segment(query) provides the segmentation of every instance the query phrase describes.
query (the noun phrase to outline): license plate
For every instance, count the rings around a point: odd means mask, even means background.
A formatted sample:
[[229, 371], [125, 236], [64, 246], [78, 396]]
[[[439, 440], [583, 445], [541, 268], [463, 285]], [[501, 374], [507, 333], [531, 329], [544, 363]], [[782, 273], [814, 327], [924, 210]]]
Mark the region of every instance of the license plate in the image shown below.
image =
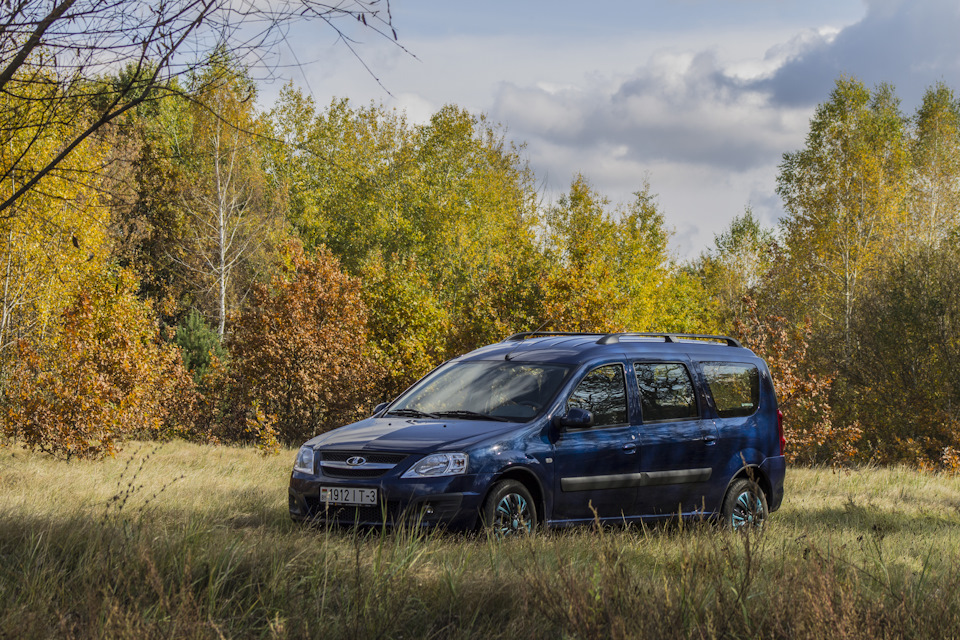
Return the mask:
[[332, 504], [373, 505], [377, 505], [378, 489], [347, 487], [320, 487], [320, 501]]

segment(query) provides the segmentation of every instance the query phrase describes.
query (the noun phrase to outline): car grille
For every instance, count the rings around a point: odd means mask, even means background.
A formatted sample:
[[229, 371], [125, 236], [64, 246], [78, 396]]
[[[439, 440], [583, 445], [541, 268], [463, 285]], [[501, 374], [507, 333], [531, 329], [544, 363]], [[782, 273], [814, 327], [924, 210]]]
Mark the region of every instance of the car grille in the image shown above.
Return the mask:
[[[359, 452], [324, 451], [320, 453], [320, 470], [325, 476], [339, 478], [373, 478], [382, 476], [409, 456], [404, 453], [381, 453]], [[347, 461], [358, 457], [364, 458], [365, 462], [359, 465], [348, 465]]]
[[363, 457], [370, 463], [398, 463], [407, 457], [407, 453], [370, 453], [361, 451], [357, 452], [324, 451], [320, 452], [321, 460], [330, 461], [345, 462], [352, 457], [357, 456]]
[[323, 474], [329, 477], [346, 478], [372, 478], [384, 475], [390, 469], [385, 469], [339, 468], [323, 467]]

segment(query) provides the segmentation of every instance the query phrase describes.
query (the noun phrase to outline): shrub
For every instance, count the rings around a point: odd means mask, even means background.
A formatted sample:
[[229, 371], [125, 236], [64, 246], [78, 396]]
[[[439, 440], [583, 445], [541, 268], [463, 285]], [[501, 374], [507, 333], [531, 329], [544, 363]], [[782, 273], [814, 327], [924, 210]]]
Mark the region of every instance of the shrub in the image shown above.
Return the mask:
[[63, 312], [60, 323], [50, 327], [41, 340], [19, 343], [19, 357], [8, 375], [2, 422], [5, 433], [34, 448], [62, 457], [98, 458], [113, 455], [123, 438], [159, 434], [166, 411], [164, 402], [183, 367], [175, 347], [160, 340], [158, 325], [149, 304], [138, 299], [135, 294], [139, 282], [130, 272], [122, 271], [113, 275], [96, 275], [87, 280], [75, 298]]
[[786, 319], [777, 316], [759, 317], [756, 302], [747, 296], [744, 300], [744, 316], [735, 320], [734, 329], [744, 344], [766, 361], [771, 373], [780, 408], [784, 415], [784, 427], [787, 444], [786, 456], [788, 461], [806, 463], [829, 462], [837, 464], [849, 461], [858, 453], [857, 444], [863, 433], [858, 423], [839, 425], [834, 423], [830, 394], [835, 376], [813, 372], [808, 366], [806, 355], [813, 329], [809, 320], [801, 327], [792, 326]]
[[381, 372], [367, 353], [367, 312], [360, 295], [360, 281], [342, 272], [336, 259], [324, 248], [312, 257], [306, 255], [300, 245], [291, 243], [285, 249], [284, 261], [279, 273], [269, 285], [257, 284], [252, 288], [248, 307], [237, 319], [229, 343], [232, 361], [230, 377], [235, 398], [233, 413], [225, 422], [225, 438], [261, 442], [274, 436], [285, 442], [296, 443], [334, 427], [355, 420], [368, 406]]

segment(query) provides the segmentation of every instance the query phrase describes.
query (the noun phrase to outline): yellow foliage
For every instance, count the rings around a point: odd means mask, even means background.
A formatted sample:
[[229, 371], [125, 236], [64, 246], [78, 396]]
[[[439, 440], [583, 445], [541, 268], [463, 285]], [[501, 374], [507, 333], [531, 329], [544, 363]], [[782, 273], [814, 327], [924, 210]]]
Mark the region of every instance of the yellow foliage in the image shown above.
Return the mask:
[[[74, 149], [56, 169], [45, 176], [7, 211], [0, 224], [0, 347], [7, 348], [18, 339], [29, 336], [43, 337], [69, 300], [75, 296], [80, 283], [103, 269], [107, 254], [109, 212], [100, 195], [101, 171], [107, 150], [91, 140]], [[7, 119], [16, 117], [16, 126], [3, 127], [0, 136], [0, 171], [9, 178], [0, 184], [0, 197], [7, 199], [23, 186], [17, 176], [33, 176], [33, 167], [43, 165], [44, 159], [60, 153], [64, 143], [84, 125], [84, 114], [71, 112], [68, 104], [63, 104], [53, 116], [33, 99], [39, 93], [57, 90], [34, 84], [21, 84], [17, 91], [0, 93], [0, 111]]]
[[711, 326], [705, 292], [697, 279], [683, 273], [670, 259], [667, 249], [668, 232], [647, 184], [636, 195], [636, 200], [628, 206], [609, 211], [608, 201], [593, 190], [583, 176], [577, 176], [568, 192], [547, 214], [546, 243], [552, 262], [544, 287], [544, 310], [552, 328], [573, 331], [656, 331], [703, 332]]

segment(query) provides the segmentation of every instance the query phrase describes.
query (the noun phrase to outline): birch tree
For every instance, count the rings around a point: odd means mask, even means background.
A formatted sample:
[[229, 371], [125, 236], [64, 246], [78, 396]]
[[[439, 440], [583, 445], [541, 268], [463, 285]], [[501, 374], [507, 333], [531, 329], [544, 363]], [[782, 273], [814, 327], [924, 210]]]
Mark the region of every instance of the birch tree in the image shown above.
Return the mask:
[[839, 337], [843, 357], [850, 354], [850, 325], [865, 278], [881, 264], [884, 255], [897, 249], [903, 243], [905, 200], [909, 166], [905, 125], [893, 88], [881, 84], [872, 94], [859, 80], [841, 77], [828, 100], [817, 108], [803, 149], [783, 155], [777, 187], [787, 213], [784, 223], [786, 248], [801, 309], [798, 318], [809, 312], [818, 330], [826, 330]]
[[215, 64], [198, 82], [205, 88], [193, 109], [193, 137], [190, 144], [195, 182], [182, 198], [184, 208], [188, 215], [188, 229], [177, 259], [193, 274], [201, 300], [205, 300], [211, 315], [215, 318], [218, 335], [222, 338], [226, 329], [227, 317], [243, 294], [234, 284], [240, 270], [251, 266], [254, 256], [279, 226], [277, 213], [263, 167], [263, 161], [253, 108], [255, 89], [248, 77], [230, 71], [229, 65]]
[[913, 237], [920, 246], [934, 246], [946, 238], [960, 224], [960, 105], [952, 90], [941, 82], [927, 91], [914, 119], [914, 134], [910, 147], [912, 163], [909, 198], [910, 226]]

